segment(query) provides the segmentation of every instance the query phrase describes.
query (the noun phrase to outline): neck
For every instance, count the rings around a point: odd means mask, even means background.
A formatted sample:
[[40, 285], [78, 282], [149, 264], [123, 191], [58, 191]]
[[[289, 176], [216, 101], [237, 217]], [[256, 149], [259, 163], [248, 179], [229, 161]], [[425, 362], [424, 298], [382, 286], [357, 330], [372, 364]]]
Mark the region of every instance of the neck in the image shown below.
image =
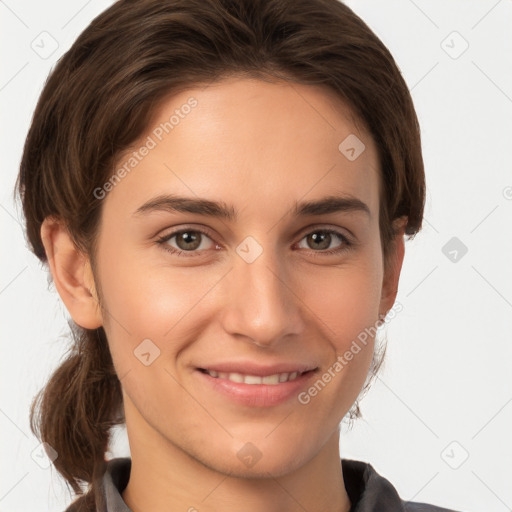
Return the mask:
[[123, 499], [132, 512], [167, 512], [171, 510], [187, 512], [234, 512], [242, 510], [246, 512], [295, 512], [302, 509], [311, 512], [350, 512], [350, 502], [344, 484], [339, 451], [339, 429], [335, 431], [317, 454], [297, 467], [296, 461], [291, 461], [294, 469], [289, 472], [282, 470], [280, 477], [267, 472], [268, 476], [246, 477], [231, 474], [208, 465], [166, 440], [162, 449], [161, 439], [157, 450], [153, 440], [138, 429], [135, 439], [130, 433], [127, 424], [132, 462], [129, 482], [122, 494]]

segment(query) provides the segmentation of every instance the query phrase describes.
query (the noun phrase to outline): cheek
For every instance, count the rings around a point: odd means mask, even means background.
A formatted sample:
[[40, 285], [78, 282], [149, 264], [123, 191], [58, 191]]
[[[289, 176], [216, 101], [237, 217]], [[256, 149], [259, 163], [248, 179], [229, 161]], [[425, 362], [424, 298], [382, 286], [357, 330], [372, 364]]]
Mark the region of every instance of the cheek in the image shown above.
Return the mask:
[[[316, 318], [316, 325], [322, 329], [322, 336], [326, 339], [331, 351], [330, 364], [324, 375], [324, 382], [332, 382], [331, 392], [338, 397], [333, 399], [340, 402], [341, 409], [350, 405], [359, 392], [366, 378], [373, 355], [374, 343], [379, 312], [382, 276], [381, 263], [377, 252], [372, 255], [362, 256], [336, 271], [309, 277], [304, 286], [303, 295], [308, 310], [312, 311]], [[335, 390], [343, 389], [342, 393]]]
[[[201, 331], [205, 305], [208, 304], [208, 294], [215, 286], [221, 276], [207, 269], [203, 270], [198, 267], [185, 269], [150, 265], [147, 260], [143, 261], [132, 249], [132, 254], [119, 250], [117, 258], [104, 258], [102, 262], [102, 291], [106, 309], [104, 313], [105, 327], [111, 348], [112, 356], [121, 375], [133, 366], [134, 352], [144, 340], [151, 340], [162, 354], [171, 355], [182, 348], [179, 339], [190, 340]], [[105, 244], [103, 255], [107, 255], [112, 248]], [[168, 343], [171, 338], [176, 343]]]
[[330, 340], [337, 349], [343, 350], [346, 344], [357, 337], [365, 328], [375, 325], [378, 318], [380, 302], [382, 274], [379, 260], [365, 259], [361, 258], [346, 265], [336, 271], [322, 272], [312, 275], [304, 281], [302, 294], [306, 305], [322, 322], [318, 323], [323, 326], [325, 337]]

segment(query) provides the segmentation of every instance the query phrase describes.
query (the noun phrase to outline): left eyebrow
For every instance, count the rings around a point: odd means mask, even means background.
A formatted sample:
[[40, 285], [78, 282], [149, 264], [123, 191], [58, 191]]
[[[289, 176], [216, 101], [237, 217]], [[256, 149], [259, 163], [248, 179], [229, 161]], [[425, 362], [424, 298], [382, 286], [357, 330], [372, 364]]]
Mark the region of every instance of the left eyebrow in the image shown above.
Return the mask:
[[[224, 219], [231, 221], [235, 220], [238, 215], [236, 208], [223, 202], [212, 201], [204, 198], [185, 197], [173, 195], [161, 195], [147, 201], [133, 212], [132, 216], [138, 216], [156, 211], [180, 212], [191, 213]], [[298, 217], [309, 216], [317, 216], [340, 212], [364, 212], [371, 218], [371, 213], [369, 208], [366, 203], [357, 198], [350, 196], [328, 196], [317, 200], [305, 202], [296, 202], [293, 210], [293, 214]]]
[[295, 215], [299, 216], [318, 215], [322, 215], [340, 212], [364, 212], [371, 218], [371, 213], [368, 205], [359, 199], [351, 196], [345, 196], [341, 197], [335, 196], [329, 196], [322, 199], [308, 202], [296, 203], [295, 211]]

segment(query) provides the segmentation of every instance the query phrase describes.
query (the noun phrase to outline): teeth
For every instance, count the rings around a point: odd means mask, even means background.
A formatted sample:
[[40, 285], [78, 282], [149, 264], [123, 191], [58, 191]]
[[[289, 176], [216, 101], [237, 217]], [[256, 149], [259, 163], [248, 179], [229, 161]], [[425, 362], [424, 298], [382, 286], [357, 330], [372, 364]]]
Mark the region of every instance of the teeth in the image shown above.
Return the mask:
[[279, 382], [280, 374], [276, 374], [274, 375], [266, 376], [261, 379], [262, 380], [262, 384], [274, 385], [279, 384]]
[[262, 376], [245, 375], [238, 373], [234, 373], [218, 372], [214, 370], [206, 370], [209, 375], [215, 378], [227, 379], [228, 380], [239, 383], [252, 384], [260, 384], [275, 385], [296, 379], [299, 374], [298, 372], [285, 373], [277, 374], [261, 377]]
[[[245, 384], [262, 384], [262, 377], [256, 376], [247, 375], [243, 376], [239, 373], [238, 376], [242, 377]], [[227, 377], [229, 381], [231, 379], [233, 374], [228, 374]]]

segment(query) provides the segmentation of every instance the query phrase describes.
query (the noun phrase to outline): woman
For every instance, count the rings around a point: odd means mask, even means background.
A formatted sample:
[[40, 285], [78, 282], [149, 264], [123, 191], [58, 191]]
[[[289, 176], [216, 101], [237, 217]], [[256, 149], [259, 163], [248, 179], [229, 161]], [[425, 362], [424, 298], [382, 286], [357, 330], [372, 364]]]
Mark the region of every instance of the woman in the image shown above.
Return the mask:
[[[384, 353], [375, 347], [375, 332], [395, 302], [404, 252], [404, 235], [414, 236], [421, 228], [425, 196], [425, 183], [418, 123], [410, 95], [391, 54], [351, 9], [335, 0], [200, 0], [120, 0], [93, 21], [56, 66], [42, 92], [26, 142], [17, 185], [23, 204], [28, 239], [35, 254], [48, 265], [57, 289], [72, 318], [75, 348], [36, 398], [32, 408], [32, 429], [45, 444], [56, 468], [79, 496], [67, 511], [270, 510], [343, 511], [448, 510], [429, 505], [404, 502], [391, 483], [364, 462], [339, 458], [340, 421], [348, 414], [352, 420], [360, 416], [358, 401], [378, 371]], [[105, 461], [112, 426], [126, 423], [131, 457]]]

